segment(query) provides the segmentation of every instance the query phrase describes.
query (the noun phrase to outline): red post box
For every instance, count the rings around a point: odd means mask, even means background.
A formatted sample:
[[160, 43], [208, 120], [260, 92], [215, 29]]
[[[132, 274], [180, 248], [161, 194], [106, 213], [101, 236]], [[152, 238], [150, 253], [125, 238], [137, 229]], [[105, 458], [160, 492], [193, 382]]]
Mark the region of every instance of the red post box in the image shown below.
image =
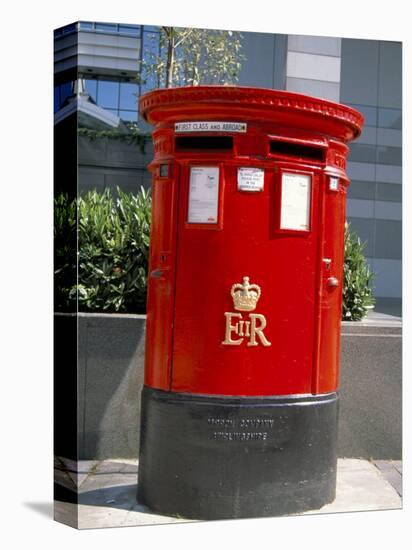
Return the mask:
[[138, 500], [160, 513], [202, 519], [268, 516], [319, 508], [335, 499], [339, 353], [346, 189], [349, 183], [345, 170], [348, 142], [359, 135], [363, 121], [361, 113], [342, 105], [286, 91], [240, 87], [201, 86], [153, 91], [141, 97], [140, 110], [145, 120], [154, 125], [154, 159], [150, 166], [153, 176], [153, 209], [148, 297], [145, 379], [143, 394]]

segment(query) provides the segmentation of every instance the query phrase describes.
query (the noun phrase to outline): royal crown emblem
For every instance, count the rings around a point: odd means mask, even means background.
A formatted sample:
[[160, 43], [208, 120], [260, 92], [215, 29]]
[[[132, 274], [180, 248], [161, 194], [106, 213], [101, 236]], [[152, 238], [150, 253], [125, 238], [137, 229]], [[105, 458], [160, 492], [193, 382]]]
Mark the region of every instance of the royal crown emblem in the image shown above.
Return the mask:
[[243, 284], [237, 283], [232, 286], [231, 291], [231, 295], [233, 299], [234, 304], [234, 308], [239, 311], [253, 311], [256, 307], [256, 306], [261, 294], [261, 290], [258, 285], [249, 283], [249, 277], [243, 277]]
[[[267, 324], [264, 314], [252, 313], [244, 314], [236, 312], [225, 312], [224, 315], [226, 319], [225, 328], [225, 338], [221, 343], [226, 346], [240, 346], [245, 339], [247, 340], [246, 347], [255, 347], [261, 345], [265, 347], [272, 345], [263, 332]], [[258, 301], [261, 295], [261, 288], [255, 284], [250, 284], [249, 277], [243, 277], [243, 284], [237, 283], [232, 286], [230, 292], [233, 299], [234, 307], [237, 311], [248, 312], [255, 310]]]

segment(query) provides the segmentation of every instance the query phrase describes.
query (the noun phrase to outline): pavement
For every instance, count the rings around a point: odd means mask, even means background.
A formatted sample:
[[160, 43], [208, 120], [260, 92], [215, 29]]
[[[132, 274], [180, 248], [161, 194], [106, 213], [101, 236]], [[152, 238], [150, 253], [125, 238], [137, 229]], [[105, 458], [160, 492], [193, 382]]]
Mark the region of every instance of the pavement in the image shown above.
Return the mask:
[[382, 327], [397, 328], [402, 327], [402, 317], [398, 315], [390, 314], [382, 312], [375, 311], [371, 310], [362, 320], [354, 322], [352, 321], [342, 321], [342, 332], [344, 332], [344, 328], [347, 327], [361, 326], [368, 327]]
[[[100, 461], [82, 461], [76, 462], [56, 457], [55, 464], [55, 477], [56, 497], [54, 511], [55, 520], [80, 529], [86, 529], [191, 522], [195, 521], [156, 514], [136, 502], [138, 464], [138, 460], [116, 459]], [[305, 512], [305, 515], [344, 512], [402, 509], [402, 461], [371, 461], [360, 459], [338, 459], [337, 480], [337, 493], [335, 501], [317, 510]], [[76, 492], [80, 503], [76, 504]]]

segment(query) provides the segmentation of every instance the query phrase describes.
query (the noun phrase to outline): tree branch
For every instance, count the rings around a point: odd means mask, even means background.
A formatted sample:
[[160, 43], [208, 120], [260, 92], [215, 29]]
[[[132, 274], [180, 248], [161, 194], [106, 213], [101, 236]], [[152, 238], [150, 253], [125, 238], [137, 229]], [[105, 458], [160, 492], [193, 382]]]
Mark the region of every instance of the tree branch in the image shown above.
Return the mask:
[[175, 48], [176, 48], [183, 42], [185, 41], [188, 36], [192, 33], [194, 29], [189, 29], [183, 37], [175, 44]]

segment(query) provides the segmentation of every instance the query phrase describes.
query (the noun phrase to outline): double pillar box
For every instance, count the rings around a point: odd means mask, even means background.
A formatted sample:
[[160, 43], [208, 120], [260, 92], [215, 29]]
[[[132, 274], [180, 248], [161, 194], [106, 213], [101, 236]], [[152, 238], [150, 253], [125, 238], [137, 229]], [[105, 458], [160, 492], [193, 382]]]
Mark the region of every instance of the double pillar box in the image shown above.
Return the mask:
[[148, 294], [145, 386], [143, 391], [138, 500], [159, 513], [201, 519], [271, 516], [319, 508], [335, 499], [337, 454], [338, 386], [346, 192], [349, 182], [345, 170], [348, 142], [360, 134], [363, 118], [356, 110], [328, 101], [283, 91], [253, 88], [203, 86], [152, 91], [140, 99], [140, 111], [144, 119], [153, 125], [154, 159], [149, 166], [153, 176], [153, 209]]

